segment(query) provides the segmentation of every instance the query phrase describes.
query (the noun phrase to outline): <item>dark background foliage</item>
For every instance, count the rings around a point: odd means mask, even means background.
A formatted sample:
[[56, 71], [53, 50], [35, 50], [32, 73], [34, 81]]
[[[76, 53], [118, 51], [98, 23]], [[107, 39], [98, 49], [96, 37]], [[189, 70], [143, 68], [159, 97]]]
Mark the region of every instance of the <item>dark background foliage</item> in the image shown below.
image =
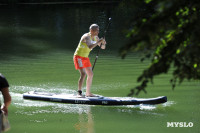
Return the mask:
[[200, 79], [200, 58], [199, 54], [200, 50], [200, 8], [200, 1], [196, 0], [170, 0], [172, 1], [164, 0], [134, 0], [128, 1], [122, 1], [121, 6], [125, 6], [131, 11], [135, 14], [127, 23], [128, 28], [126, 36], [130, 39], [130, 43], [123, 46], [120, 51], [122, 58], [125, 58], [128, 52], [141, 51], [145, 53], [145, 57], [141, 58], [141, 62], [147, 58], [151, 59], [151, 65], [138, 77], [137, 81], [142, 83], [140, 85], [132, 89], [129, 95], [139, 94], [140, 91], [144, 91], [146, 93], [145, 89], [148, 83], [153, 81], [154, 76], [164, 73], [167, 73], [172, 66], [173, 68], [173, 78], [170, 80], [172, 84], [172, 89], [176, 86], [177, 79], [181, 83], [184, 79], [191, 80], [193, 79], [196, 80]]

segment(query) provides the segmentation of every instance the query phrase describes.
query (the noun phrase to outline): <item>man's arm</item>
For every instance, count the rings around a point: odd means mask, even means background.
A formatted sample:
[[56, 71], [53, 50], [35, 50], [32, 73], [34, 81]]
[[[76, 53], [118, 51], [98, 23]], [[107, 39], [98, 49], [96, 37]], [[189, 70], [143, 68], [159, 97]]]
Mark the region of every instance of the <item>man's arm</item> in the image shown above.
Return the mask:
[[97, 45], [101, 46], [100, 45], [104, 40], [105, 39], [100, 39], [94, 44], [91, 43], [90, 38], [89, 36], [85, 36], [84, 38], [83, 36], [83, 42], [85, 42], [90, 49], [92, 49], [96, 47]]
[[2, 90], [1, 91], [4, 99], [4, 103], [1, 107], [1, 110], [5, 113], [3, 114], [8, 115], [8, 106], [10, 105], [11, 101], [11, 96], [10, 96], [8, 87], [6, 88], [2, 88]]

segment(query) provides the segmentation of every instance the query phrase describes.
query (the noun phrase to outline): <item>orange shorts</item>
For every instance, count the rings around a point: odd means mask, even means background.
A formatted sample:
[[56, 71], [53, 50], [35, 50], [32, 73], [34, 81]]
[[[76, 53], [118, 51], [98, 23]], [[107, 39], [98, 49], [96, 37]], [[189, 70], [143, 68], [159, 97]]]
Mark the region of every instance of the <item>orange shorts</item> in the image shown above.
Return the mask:
[[80, 69], [88, 67], [91, 67], [92, 66], [88, 57], [86, 57], [76, 56], [78, 55], [74, 56], [73, 61], [74, 59], [74, 64], [76, 69]]

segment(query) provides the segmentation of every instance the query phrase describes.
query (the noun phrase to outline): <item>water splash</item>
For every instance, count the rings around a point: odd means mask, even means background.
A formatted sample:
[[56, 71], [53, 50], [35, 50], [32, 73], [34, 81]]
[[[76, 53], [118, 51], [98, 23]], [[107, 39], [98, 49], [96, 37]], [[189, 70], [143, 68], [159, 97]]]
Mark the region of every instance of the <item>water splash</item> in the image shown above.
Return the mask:
[[[23, 93], [31, 91], [38, 91], [47, 92], [58, 93], [62, 93], [71, 94], [76, 93], [76, 91], [71, 89], [67, 89], [71, 87], [66, 86], [65, 88], [59, 87], [55, 87], [52, 85], [47, 86], [45, 85], [38, 85], [41, 87], [37, 87], [23, 86], [11, 86], [11, 92], [20, 93], [22, 94]], [[50, 86], [52, 87], [49, 87]]]
[[174, 105], [172, 104], [176, 104], [177, 103], [173, 101], [169, 101], [161, 105], [164, 107], [168, 107]]
[[[74, 94], [77, 92], [74, 90], [72, 90], [64, 88], [50, 88], [46, 89], [37, 87], [21, 86], [14, 86], [10, 89], [12, 90], [10, 93], [12, 97], [12, 104], [18, 108], [21, 108], [15, 113], [20, 114], [22, 114], [31, 115], [43, 113], [83, 113], [87, 112], [88, 108], [89, 105], [80, 105], [68, 104], [49, 102], [41, 101], [37, 101], [27, 100], [23, 99], [23, 93], [30, 91], [39, 91], [56, 93], [69, 94]], [[19, 92], [20, 89], [20, 94]], [[28, 110], [26, 109], [29, 108]], [[47, 88], [46, 86], [45, 88]]]

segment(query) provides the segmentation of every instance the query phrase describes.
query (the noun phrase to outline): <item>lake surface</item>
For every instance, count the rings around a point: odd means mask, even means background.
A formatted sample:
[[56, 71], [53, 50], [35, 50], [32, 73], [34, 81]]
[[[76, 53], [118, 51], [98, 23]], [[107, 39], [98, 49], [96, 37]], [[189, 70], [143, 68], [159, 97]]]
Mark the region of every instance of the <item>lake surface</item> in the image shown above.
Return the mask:
[[[146, 105], [132, 106], [97, 106], [66, 104], [26, 100], [22, 98], [23, 93], [34, 90], [59, 93], [76, 93], [79, 74], [74, 68], [73, 59], [73, 54], [78, 44], [81, 35], [87, 32], [90, 24], [95, 23], [100, 24], [100, 37], [109, 17], [112, 17], [112, 23], [106, 38], [107, 42], [107, 50], [100, 50], [100, 55], [94, 70], [94, 77], [92, 89], [92, 93], [108, 96], [116, 96], [125, 97], [129, 92], [129, 90], [139, 84], [136, 82], [137, 78], [142, 72], [144, 68], [148, 67], [150, 61], [140, 62], [142, 53], [133, 53], [128, 55], [126, 59], [122, 60], [118, 54], [119, 48], [128, 42], [122, 31], [126, 24], [125, 20], [132, 15], [127, 13], [113, 5], [103, 5], [99, 6], [93, 5], [58, 5], [54, 6], [0, 6], [0, 72], [5, 75], [10, 84], [10, 91], [12, 98], [12, 103], [9, 109], [9, 120], [11, 124], [11, 130], [7, 133], [52, 133], [56, 132], [63, 133], [120, 133], [124, 132], [129, 133], [147, 133], [145, 132], [153, 133], [157, 132], [168, 133], [176, 132], [191, 133], [195, 133], [199, 132], [200, 114], [199, 110], [200, 100], [199, 89], [200, 85], [199, 81], [184, 82], [176, 87], [174, 91], [171, 89], [171, 85], [169, 81], [172, 76], [170, 71], [167, 75], [157, 76], [154, 80], [154, 84], [150, 84], [147, 89], [147, 94], [141, 93], [138, 97], [155, 97], [164, 95], [168, 97], [168, 103], [155, 106]], [[167, 127], [167, 122], [193, 122], [193, 127]], [[92, 64], [96, 56], [97, 48], [91, 52], [90, 57]]]

